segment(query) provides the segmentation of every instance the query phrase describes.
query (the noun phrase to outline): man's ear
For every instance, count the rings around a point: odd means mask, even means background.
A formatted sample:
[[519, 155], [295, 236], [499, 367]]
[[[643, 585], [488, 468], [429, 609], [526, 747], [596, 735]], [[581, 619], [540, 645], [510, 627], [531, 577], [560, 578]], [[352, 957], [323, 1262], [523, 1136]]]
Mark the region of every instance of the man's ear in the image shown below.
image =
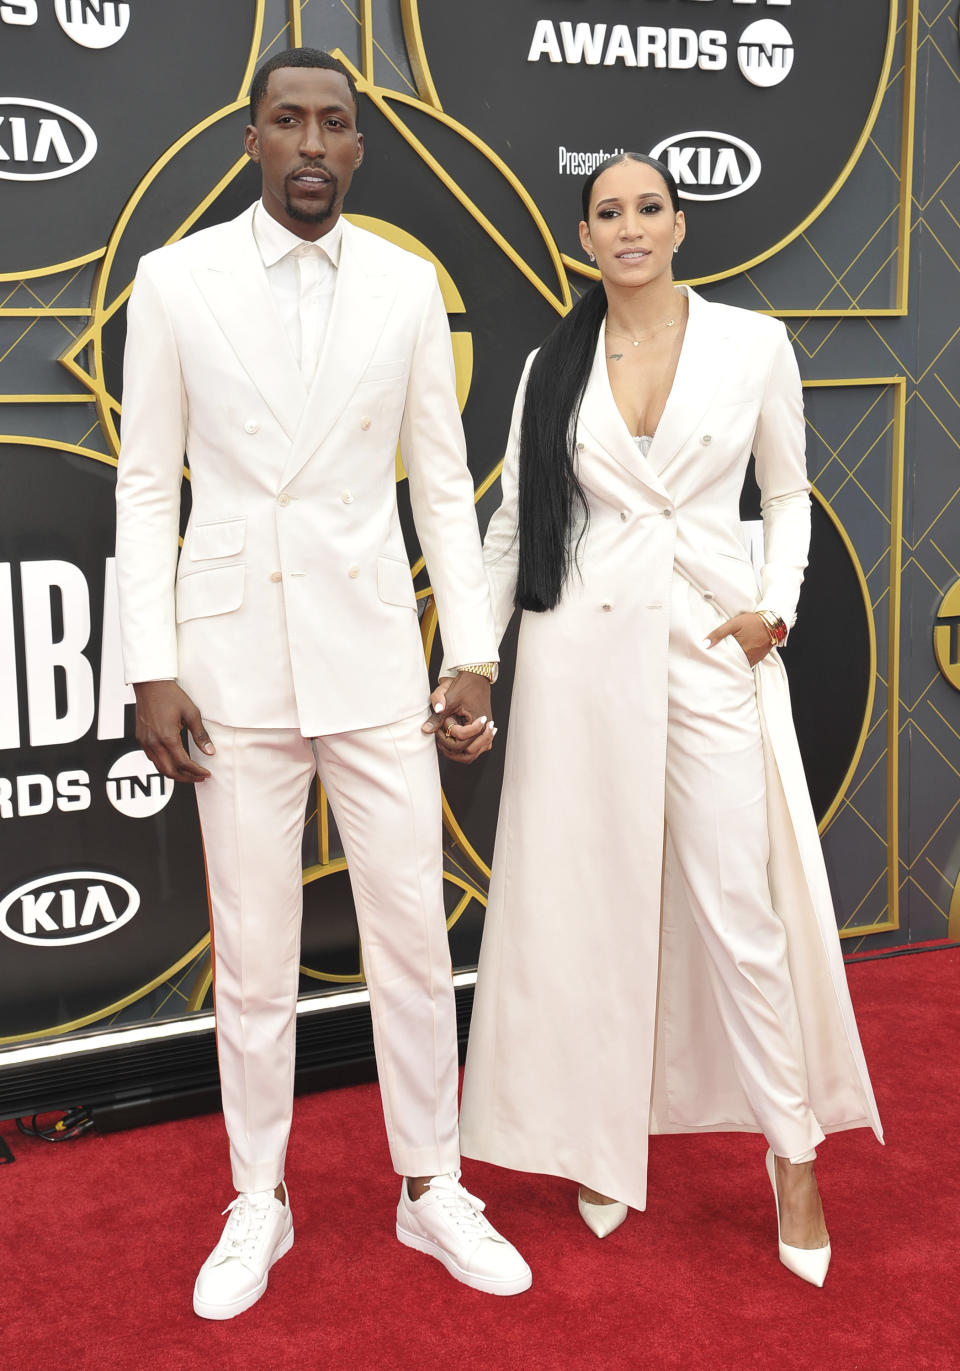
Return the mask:
[[258, 132], [255, 126], [251, 124], [246, 126], [243, 137], [244, 149], [247, 155], [253, 162], [258, 163], [260, 159]]

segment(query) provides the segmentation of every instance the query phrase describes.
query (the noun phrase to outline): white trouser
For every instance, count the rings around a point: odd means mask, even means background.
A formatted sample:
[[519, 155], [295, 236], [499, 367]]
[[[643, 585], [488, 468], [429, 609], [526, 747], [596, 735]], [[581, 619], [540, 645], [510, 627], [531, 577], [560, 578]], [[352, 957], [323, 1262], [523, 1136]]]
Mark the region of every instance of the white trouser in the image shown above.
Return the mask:
[[234, 1183], [239, 1192], [274, 1188], [282, 1178], [292, 1110], [302, 895], [301, 846], [307, 793], [316, 773], [325, 787], [346, 855], [360, 931], [384, 1114], [392, 1161], [397, 1173], [416, 1176], [446, 1173], [459, 1167], [457, 1108], [458, 1067], [455, 1006], [442, 888], [442, 814], [435, 741], [420, 731], [427, 712], [398, 723], [311, 740], [292, 729], [235, 729], [206, 721], [216, 756], [193, 754], [212, 773], [197, 789], [211, 907], [216, 1023], [224, 1116], [230, 1144]]
[[767, 874], [769, 851], [762, 738], [753, 672], [735, 637], [729, 636], [707, 651], [701, 642], [725, 618], [677, 573], [673, 581], [668, 681], [669, 702], [665, 792], [666, 839], [693, 919], [705, 950], [710, 980], [740, 1080], [759, 1125], [776, 1155], [807, 1161], [824, 1135], [810, 1107], [800, 1025], [788, 962], [785, 930], [771, 903]]

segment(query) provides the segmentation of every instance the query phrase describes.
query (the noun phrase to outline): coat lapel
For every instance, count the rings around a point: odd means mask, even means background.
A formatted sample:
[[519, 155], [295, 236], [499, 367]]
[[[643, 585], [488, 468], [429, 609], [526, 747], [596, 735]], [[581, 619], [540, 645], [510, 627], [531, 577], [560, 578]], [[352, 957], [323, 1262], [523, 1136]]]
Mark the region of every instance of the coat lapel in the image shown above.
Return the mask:
[[631, 476], [645, 485], [662, 498], [669, 501], [669, 496], [650, 463], [642, 454], [624, 422], [615, 402], [609, 380], [606, 364], [604, 329], [600, 328], [592, 369], [580, 408], [579, 422], [599, 446], [625, 468]]
[[727, 333], [716, 317], [719, 312], [686, 286], [689, 308], [685, 335], [672, 388], [651, 445], [647, 460], [659, 476], [697, 430], [722, 381], [724, 350], [721, 342]]
[[352, 395], [378, 343], [397, 290], [398, 278], [384, 270], [376, 257], [370, 258], [362, 232], [344, 220], [340, 259], [331, 314], [315, 377], [303, 410], [283, 477], [284, 483], [289, 483], [321, 445]]
[[223, 238], [218, 238], [216, 258], [192, 271], [195, 282], [243, 367], [288, 436], [293, 439], [299, 425], [307, 391], [271, 293], [252, 227], [253, 210], [249, 209], [227, 226], [229, 235], [225, 249]]

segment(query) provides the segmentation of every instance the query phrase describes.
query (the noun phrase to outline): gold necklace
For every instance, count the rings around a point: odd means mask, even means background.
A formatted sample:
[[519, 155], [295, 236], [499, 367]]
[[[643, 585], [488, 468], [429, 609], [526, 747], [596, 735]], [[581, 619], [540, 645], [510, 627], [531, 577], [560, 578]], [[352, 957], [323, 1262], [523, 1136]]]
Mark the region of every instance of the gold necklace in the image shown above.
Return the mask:
[[639, 338], [614, 332], [605, 325], [605, 332], [610, 336], [632, 342], [634, 347], [638, 347], [641, 342], [647, 341], [661, 331], [674, 326], [677, 322], [676, 318], [670, 318]]

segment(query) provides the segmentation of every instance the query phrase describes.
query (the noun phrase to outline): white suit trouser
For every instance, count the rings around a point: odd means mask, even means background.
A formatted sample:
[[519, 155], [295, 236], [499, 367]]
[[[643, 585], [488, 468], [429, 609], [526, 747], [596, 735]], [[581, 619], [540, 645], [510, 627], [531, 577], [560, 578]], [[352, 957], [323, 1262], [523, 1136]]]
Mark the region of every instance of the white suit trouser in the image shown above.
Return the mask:
[[726, 618], [677, 573], [673, 579], [668, 677], [669, 701], [665, 793], [666, 841], [705, 952], [710, 982], [740, 1080], [759, 1125], [776, 1155], [807, 1161], [824, 1135], [810, 1107], [799, 1017], [788, 962], [785, 930], [771, 903], [767, 874], [769, 851], [763, 749], [753, 670], [732, 634], [707, 650], [702, 640]]
[[196, 787], [210, 896], [217, 1036], [223, 1106], [237, 1191], [270, 1190], [282, 1179], [292, 1111], [302, 898], [301, 848], [307, 793], [317, 773], [325, 787], [347, 858], [361, 938], [384, 1114], [392, 1161], [398, 1173], [417, 1176], [446, 1173], [459, 1167], [457, 1108], [458, 1067], [455, 1006], [442, 888], [442, 813], [435, 741], [420, 731], [427, 712], [398, 723], [311, 740], [292, 729], [235, 729], [206, 721], [217, 755], [197, 757], [212, 775]]

